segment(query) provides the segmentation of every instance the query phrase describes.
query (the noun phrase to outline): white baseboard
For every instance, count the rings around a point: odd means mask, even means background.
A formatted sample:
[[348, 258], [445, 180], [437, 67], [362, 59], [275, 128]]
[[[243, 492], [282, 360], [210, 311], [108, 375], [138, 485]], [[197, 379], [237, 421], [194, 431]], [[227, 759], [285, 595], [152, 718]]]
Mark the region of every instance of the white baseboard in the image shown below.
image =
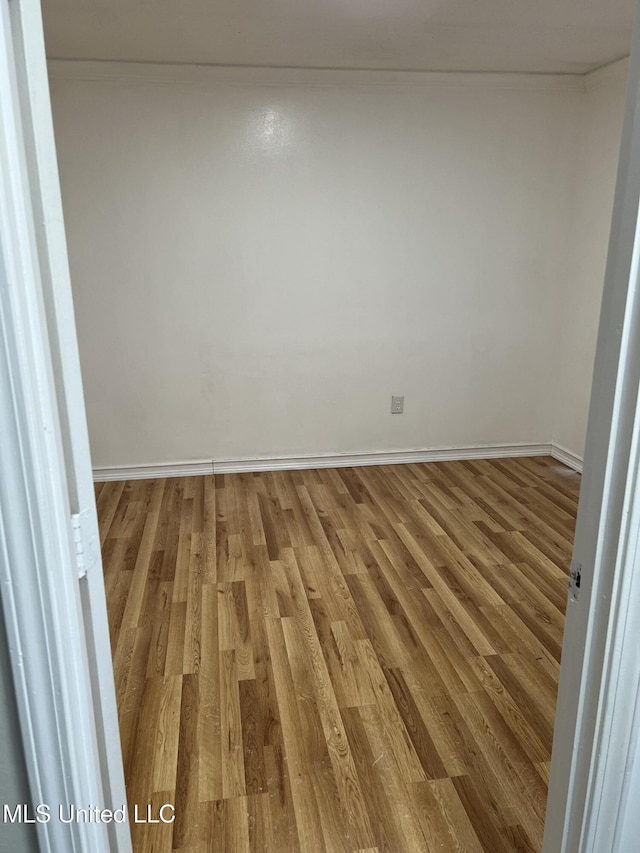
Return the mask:
[[539, 455], [549, 455], [551, 446], [544, 444], [512, 444], [403, 451], [393, 451], [366, 453], [286, 457], [263, 459], [218, 460], [214, 462], [214, 473], [237, 473], [261, 471], [296, 470], [324, 468], [390, 465], [476, 459]]
[[213, 471], [213, 460], [190, 460], [166, 463], [126, 466], [115, 466], [97, 467], [93, 469], [93, 478], [95, 482], [102, 482], [127, 480], [167, 478], [176, 477], [211, 475]]
[[[94, 478], [96, 482], [132, 479], [145, 479], [227, 473], [243, 473], [263, 471], [298, 470], [324, 468], [403, 464], [416, 463], [551, 455], [562, 461], [566, 461], [554, 453], [555, 449], [548, 443], [533, 444], [513, 443], [508, 444], [401, 451], [392, 451], [350, 454], [322, 455], [310, 455], [285, 457], [202, 460], [117, 467], [99, 467], [94, 469]], [[570, 459], [580, 461], [563, 449], [558, 449]], [[576, 467], [575, 462], [566, 462], [571, 467]]]
[[582, 473], [583, 467], [583, 459], [562, 446], [553, 444], [551, 446], [551, 456], [577, 472]]

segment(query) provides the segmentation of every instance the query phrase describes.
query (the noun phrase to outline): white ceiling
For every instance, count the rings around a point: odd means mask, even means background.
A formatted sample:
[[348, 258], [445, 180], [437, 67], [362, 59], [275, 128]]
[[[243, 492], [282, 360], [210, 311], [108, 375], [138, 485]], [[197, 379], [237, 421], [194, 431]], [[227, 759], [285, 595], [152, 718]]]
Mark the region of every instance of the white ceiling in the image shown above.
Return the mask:
[[42, 0], [48, 56], [53, 57], [231, 65], [433, 70], [583, 73], [628, 55], [635, 0]]

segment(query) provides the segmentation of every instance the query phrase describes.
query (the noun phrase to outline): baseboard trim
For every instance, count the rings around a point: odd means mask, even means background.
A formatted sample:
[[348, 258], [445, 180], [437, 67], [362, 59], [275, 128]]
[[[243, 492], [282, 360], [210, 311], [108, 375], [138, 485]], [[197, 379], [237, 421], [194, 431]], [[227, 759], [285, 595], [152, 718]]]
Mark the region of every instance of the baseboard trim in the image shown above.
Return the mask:
[[[311, 455], [285, 457], [202, 460], [117, 467], [116, 466], [94, 468], [94, 481], [99, 482], [131, 479], [147, 479], [227, 473], [250, 473], [264, 471], [297, 470], [324, 468], [372, 466], [483, 459], [552, 455], [560, 461], [565, 459], [555, 455], [553, 445], [545, 443], [535, 444], [513, 443], [511, 444], [398, 451], [375, 452], [371, 453]], [[575, 460], [567, 451], [559, 450]], [[565, 462], [571, 467], [576, 467], [571, 462]]]
[[93, 478], [95, 482], [104, 482], [126, 480], [151, 479], [209, 475], [213, 474], [213, 460], [195, 460], [128, 466], [113, 466], [97, 467], [93, 469]]
[[434, 462], [536, 455], [549, 455], [550, 445], [534, 444], [513, 444], [511, 445], [491, 445], [483, 446], [366, 453], [288, 457], [264, 459], [221, 460], [214, 462], [214, 473], [239, 473], [261, 471], [296, 470], [323, 468], [372, 466]]
[[562, 446], [553, 444], [551, 446], [551, 456], [577, 472], [582, 473], [583, 467], [583, 459]]

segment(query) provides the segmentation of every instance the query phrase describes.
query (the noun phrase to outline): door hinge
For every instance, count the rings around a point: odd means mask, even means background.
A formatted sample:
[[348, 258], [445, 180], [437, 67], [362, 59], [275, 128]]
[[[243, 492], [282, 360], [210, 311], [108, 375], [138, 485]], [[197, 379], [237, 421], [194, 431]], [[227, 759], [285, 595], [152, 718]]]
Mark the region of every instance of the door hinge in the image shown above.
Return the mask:
[[573, 564], [570, 571], [569, 590], [572, 600], [576, 601], [579, 595], [581, 583], [582, 566], [580, 563]]
[[88, 571], [99, 561], [99, 546], [95, 523], [89, 510], [85, 509], [79, 513], [71, 514], [71, 521], [77, 568], [79, 578], [85, 577]]

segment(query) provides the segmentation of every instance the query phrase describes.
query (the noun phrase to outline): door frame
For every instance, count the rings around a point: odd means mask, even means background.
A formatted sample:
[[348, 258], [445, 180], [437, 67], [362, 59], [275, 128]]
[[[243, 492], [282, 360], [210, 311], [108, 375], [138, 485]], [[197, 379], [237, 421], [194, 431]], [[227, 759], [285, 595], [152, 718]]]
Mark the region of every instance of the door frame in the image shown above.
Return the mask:
[[601, 853], [625, 850], [626, 805], [639, 797], [637, 774], [632, 774], [640, 722], [640, 710], [636, 713], [640, 684], [640, 658], [636, 652], [640, 628], [640, 312], [640, 0], [637, 0], [622, 136], [591, 394], [583, 475], [576, 528], [564, 635], [543, 850], [547, 853]]
[[38, 0], [0, 0], [0, 408], [2, 428], [0, 447], [0, 573], [2, 609], [9, 648], [31, 795], [30, 808], [17, 819], [34, 818], [33, 807], [44, 806], [35, 823], [41, 850], [76, 853], [132, 850], [128, 820], [122, 823], [107, 819], [66, 823], [59, 819], [58, 808], [111, 809], [127, 808], [94, 496], [56, 161], [40, 7]]
[[[76, 544], [82, 551], [82, 571], [79, 586], [101, 774], [104, 807], [121, 808], [126, 797], [113, 669], [95, 497], [76, 330], [50, 99], [40, 0], [11, 0], [10, 8], [17, 82], [36, 241], [42, 280], [42, 292], [60, 423], [67, 488]], [[130, 848], [129, 824], [109, 824], [108, 831], [112, 845], [122, 852]]]

